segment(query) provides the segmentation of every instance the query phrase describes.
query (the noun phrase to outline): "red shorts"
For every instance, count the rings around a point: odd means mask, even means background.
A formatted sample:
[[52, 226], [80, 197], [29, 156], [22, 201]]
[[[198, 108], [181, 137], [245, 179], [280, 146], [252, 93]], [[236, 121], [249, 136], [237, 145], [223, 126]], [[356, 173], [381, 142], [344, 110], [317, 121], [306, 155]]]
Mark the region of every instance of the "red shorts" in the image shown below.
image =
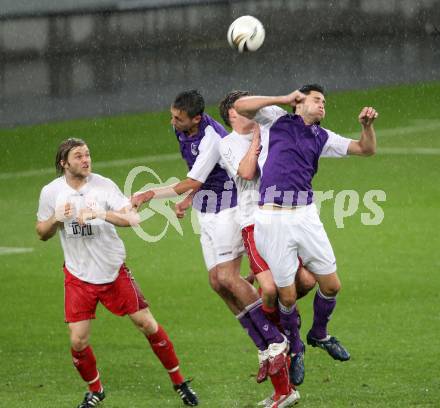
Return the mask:
[[128, 314], [132, 314], [140, 310], [149, 307], [142, 293], [136, 283], [128, 268], [123, 264], [119, 270], [119, 274], [116, 280], [107, 284], [94, 284], [82, 281], [73, 275], [64, 267], [65, 279], [64, 283], [65, 293], [65, 322], [71, 323], [95, 318], [95, 313], [98, 302], [102, 303], [109, 311], [116, 315], [121, 316]]
[[254, 225], [252, 224], [242, 229], [242, 236], [244, 244], [248, 257], [251, 269], [255, 276], [256, 275], [264, 271], [269, 270], [269, 266], [267, 264], [258, 252], [255, 245], [254, 234]]

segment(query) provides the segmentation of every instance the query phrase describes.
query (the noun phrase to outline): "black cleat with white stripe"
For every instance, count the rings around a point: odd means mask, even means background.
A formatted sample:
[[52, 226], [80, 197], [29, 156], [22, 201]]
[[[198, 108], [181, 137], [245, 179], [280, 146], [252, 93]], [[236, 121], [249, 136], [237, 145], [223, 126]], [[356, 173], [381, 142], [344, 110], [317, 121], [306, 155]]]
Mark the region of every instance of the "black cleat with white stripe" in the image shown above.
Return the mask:
[[174, 385], [174, 389], [178, 394], [182, 400], [185, 405], [192, 406], [198, 406], [198, 399], [196, 394], [189, 385], [189, 383], [193, 380], [189, 379], [188, 379], [183, 382], [183, 383], [176, 385]]
[[307, 344], [313, 347], [318, 347], [328, 352], [328, 353], [333, 359], [341, 361], [348, 361], [350, 358], [350, 354], [346, 348], [333, 336], [329, 336], [325, 339], [319, 340], [313, 337], [310, 332], [307, 335]]
[[86, 393], [83, 401], [77, 408], [89, 408], [98, 407], [100, 403], [104, 400], [105, 396], [105, 395], [104, 391], [100, 392], [88, 392]]

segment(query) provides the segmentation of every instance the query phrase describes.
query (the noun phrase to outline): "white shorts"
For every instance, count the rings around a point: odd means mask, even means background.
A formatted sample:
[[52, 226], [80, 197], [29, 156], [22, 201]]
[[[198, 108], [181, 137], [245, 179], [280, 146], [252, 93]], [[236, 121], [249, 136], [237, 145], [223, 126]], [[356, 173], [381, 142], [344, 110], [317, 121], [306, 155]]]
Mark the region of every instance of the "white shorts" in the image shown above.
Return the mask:
[[242, 239], [241, 230], [238, 220], [238, 207], [223, 210], [216, 214], [212, 213], [202, 213], [197, 211], [198, 220], [200, 225], [201, 238], [200, 239], [204, 258], [207, 269], [209, 270], [221, 263], [230, 261], [242, 255], [245, 251]]
[[271, 269], [277, 287], [285, 287], [294, 283], [296, 273], [299, 264], [298, 257], [300, 257], [304, 266], [312, 272], [319, 275], [326, 275], [336, 271], [336, 261], [333, 250], [314, 203], [300, 208], [276, 210], [258, 209], [255, 213], [255, 232], [254, 232], [256, 247]]

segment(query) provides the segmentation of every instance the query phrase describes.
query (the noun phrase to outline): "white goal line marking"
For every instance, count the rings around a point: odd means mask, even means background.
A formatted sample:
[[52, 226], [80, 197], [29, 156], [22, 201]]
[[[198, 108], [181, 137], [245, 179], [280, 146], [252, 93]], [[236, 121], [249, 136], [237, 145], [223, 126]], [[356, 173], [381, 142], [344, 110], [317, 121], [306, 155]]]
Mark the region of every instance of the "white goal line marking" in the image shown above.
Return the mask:
[[17, 254], [33, 252], [34, 249], [32, 248], [18, 247], [0, 247], [0, 255]]

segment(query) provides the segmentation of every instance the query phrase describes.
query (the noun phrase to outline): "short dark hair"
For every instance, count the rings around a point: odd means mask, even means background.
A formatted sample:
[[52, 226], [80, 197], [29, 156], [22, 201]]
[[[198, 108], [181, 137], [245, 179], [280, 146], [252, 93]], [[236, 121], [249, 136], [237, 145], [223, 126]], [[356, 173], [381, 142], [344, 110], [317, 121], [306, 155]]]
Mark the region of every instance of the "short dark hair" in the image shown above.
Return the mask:
[[219, 103], [219, 111], [222, 118], [224, 122], [227, 126], [231, 126], [229, 118], [229, 109], [233, 108], [235, 102], [242, 97], [250, 95], [250, 92], [246, 91], [237, 90], [233, 90], [226, 95]]
[[60, 161], [66, 162], [69, 152], [74, 148], [80, 146], [86, 145], [86, 142], [84, 140], [77, 138], [70, 138], [63, 141], [59, 146], [56, 155], [55, 163], [56, 171], [59, 175], [64, 174], [64, 169]]
[[179, 93], [176, 97], [172, 105], [176, 109], [186, 112], [191, 119], [198, 115], [202, 115], [205, 108], [205, 104], [204, 99], [200, 93], [196, 90], [190, 90]]
[[[300, 87], [299, 90], [301, 92], [306, 95], [308, 95], [313, 91], [315, 91], [321, 93], [325, 96], [325, 91], [324, 87], [318, 84], [314, 83], [310, 84], [306, 84]], [[293, 113], [297, 112], [296, 111], [296, 109], [295, 105], [292, 109]]]
[[301, 92], [307, 95], [308, 95], [313, 91], [319, 92], [325, 95], [325, 91], [323, 86], [322, 86], [318, 84], [315, 83], [311, 84], [306, 84], [300, 87], [299, 90]]

